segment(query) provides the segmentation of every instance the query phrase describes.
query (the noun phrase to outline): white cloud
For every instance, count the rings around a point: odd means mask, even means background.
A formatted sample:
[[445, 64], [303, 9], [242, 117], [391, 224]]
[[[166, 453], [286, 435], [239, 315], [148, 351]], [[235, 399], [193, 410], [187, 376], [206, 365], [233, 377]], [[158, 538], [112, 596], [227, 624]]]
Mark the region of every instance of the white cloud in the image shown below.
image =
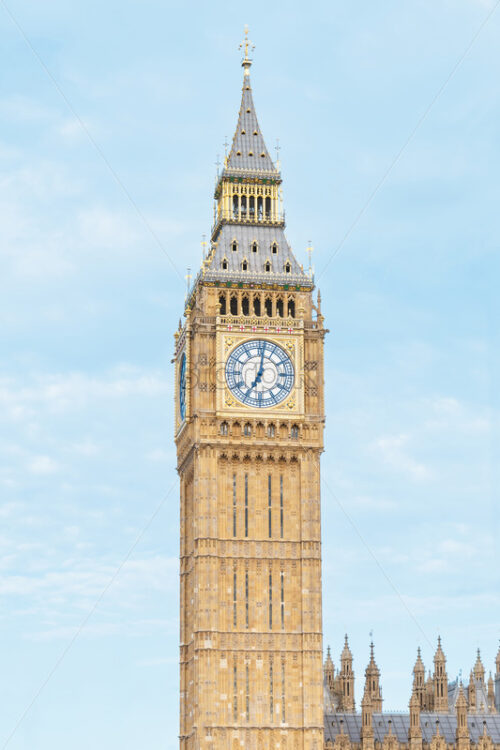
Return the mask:
[[[133, 397], [155, 398], [170, 392], [171, 385], [165, 374], [122, 365], [100, 376], [93, 376], [83, 372], [74, 372], [66, 374], [43, 375], [28, 385], [20, 385], [17, 380], [6, 378], [0, 381], [0, 404], [13, 419], [20, 419], [23, 415], [31, 418], [42, 408], [55, 412], [74, 410], [99, 400], [115, 400]], [[98, 449], [90, 440], [75, 444], [75, 450], [89, 455]]]
[[58, 463], [48, 456], [41, 455], [33, 458], [29, 463], [27, 468], [30, 473], [37, 475], [48, 475], [56, 473], [60, 468]]
[[411, 457], [408, 453], [406, 449], [410, 441], [409, 436], [404, 434], [392, 436], [386, 436], [378, 438], [375, 442], [373, 446], [386, 464], [397, 471], [408, 475], [413, 479], [419, 481], [426, 480], [432, 477], [433, 473], [429, 467]]

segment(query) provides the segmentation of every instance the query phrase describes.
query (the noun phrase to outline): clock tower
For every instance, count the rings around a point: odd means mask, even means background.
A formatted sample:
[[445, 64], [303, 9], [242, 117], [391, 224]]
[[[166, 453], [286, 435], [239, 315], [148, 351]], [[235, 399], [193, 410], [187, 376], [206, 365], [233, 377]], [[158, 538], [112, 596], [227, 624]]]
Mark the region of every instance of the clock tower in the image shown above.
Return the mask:
[[186, 299], [185, 322], [175, 334], [176, 400], [175, 433], [180, 481], [180, 745], [182, 750], [272, 750], [323, 750], [322, 617], [321, 584], [320, 455], [323, 449], [323, 340], [325, 331], [319, 303], [313, 301], [314, 279], [295, 259], [285, 236], [279, 166], [270, 159], [256, 116], [250, 81], [249, 41], [244, 42], [242, 102], [232, 146], [215, 188], [215, 217], [210, 246]]

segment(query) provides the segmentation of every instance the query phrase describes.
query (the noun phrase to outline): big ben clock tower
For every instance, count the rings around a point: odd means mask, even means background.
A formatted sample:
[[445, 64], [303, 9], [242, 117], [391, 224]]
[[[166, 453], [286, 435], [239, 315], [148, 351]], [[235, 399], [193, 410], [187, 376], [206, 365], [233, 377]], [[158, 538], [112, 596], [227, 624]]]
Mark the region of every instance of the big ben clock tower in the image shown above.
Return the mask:
[[186, 300], [185, 324], [175, 333], [176, 391], [176, 437], [181, 506], [180, 744], [182, 750], [272, 750], [323, 750], [322, 624], [320, 502], [320, 457], [323, 447], [323, 317], [313, 300], [314, 280], [297, 262], [286, 240], [280, 198], [281, 175], [268, 153], [255, 113], [250, 82], [249, 41], [244, 41], [242, 100], [235, 135], [215, 189], [216, 211], [210, 247]]

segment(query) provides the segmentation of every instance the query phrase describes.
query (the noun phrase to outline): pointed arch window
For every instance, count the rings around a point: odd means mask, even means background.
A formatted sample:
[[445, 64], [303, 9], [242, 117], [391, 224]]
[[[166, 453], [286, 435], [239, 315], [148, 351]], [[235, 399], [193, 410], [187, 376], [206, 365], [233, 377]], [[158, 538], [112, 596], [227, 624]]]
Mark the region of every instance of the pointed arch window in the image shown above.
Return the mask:
[[242, 261], [242, 267], [241, 265], [242, 271], [247, 271], [248, 269], [248, 262], [246, 259]]
[[271, 249], [272, 254], [277, 254], [278, 252], [278, 246], [276, 242], [273, 242], [271, 248]]
[[251, 248], [253, 253], [257, 253], [258, 251], [258, 245], [256, 241], [255, 240], [252, 244]]
[[244, 436], [250, 437], [252, 433], [252, 428], [250, 423], [245, 423], [244, 428]]
[[294, 439], [298, 439], [299, 435], [299, 429], [298, 425], [293, 425], [291, 429], [291, 438]]
[[270, 297], [266, 297], [265, 302], [265, 312], [267, 317], [272, 317], [272, 300]]
[[233, 240], [231, 244], [231, 248], [233, 252], [237, 252], [238, 248], [238, 244], [236, 240]]
[[232, 296], [230, 300], [230, 314], [236, 316], [238, 313], [238, 301], [236, 296]]
[[265, 209], [266, 219], [269, 219], [271, 215], [271, 199], [270, 197], [266, 197], [265, 202]]
[[252, 219], [256, 218], [255, 217], [255, 198], [253, 195], [249, 197], [249, 217]]
[[238, 218], [239, 208], [239, 198], [237, 194], [233, 194], [233, 198], [232, 202], [233, 206], [233, 218], [236, 219]]
[[221, 315], [226, 315], [226, 296], [222, 293], [219, 297], [219, 311]]
[[284, 307], [284, 305], [283, 300], [279, 298], [276, 302], [276, 313], [278, 317], [283, 317]]
[[248, 297], [244, 296], [242, 300], [242, 314], [247, 317], [250, 313], [250, 308], [249, 301]]
[[229, 427], [227, 422], [225, 421], [221, 423], [220, 430], [220, 434], [223, 436], [227, 436]]
[[291, 271], [291, 265], [288, 261], [285, 265], [285, 271], [286, 273], [290, 273]]
[[257, 217], [259, 221], [261, 221], [263, 217], [263, 200], [262, 196], [258, 196], [257, 201]]
[[240, 203], [241, 217], [244, 218], [246, 217], [247, 209], [247, 198], [245, 195], [241, 195]]
[[253, 303], [254, 314], [260, 317], [261, 313], [261, 302], [259, 297], [255, 295]]
[[223, 270], [227, 270], [228, 268], [228, 262], [226, 258], [225, 257], [222, 261], [222, 268]]
[[271, 263], [268, 261], [267, 261], [264, 266], [265, 272], [270, 272], [271, 270]]
[[288, 317], [294, 318], [295, 316], [295, 303], [293, 299], [289, 299], [288, 302]]

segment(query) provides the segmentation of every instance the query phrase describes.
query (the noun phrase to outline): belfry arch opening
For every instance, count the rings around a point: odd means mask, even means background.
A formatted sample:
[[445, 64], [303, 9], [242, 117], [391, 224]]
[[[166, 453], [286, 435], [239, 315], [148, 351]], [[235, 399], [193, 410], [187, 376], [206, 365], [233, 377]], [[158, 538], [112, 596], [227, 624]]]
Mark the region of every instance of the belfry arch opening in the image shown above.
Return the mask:
[[219, 297], [219, 313], [222, 315], [226, 315], [227, 310], [226, 301], [226, 297], [224, 294], [220, 294]]

